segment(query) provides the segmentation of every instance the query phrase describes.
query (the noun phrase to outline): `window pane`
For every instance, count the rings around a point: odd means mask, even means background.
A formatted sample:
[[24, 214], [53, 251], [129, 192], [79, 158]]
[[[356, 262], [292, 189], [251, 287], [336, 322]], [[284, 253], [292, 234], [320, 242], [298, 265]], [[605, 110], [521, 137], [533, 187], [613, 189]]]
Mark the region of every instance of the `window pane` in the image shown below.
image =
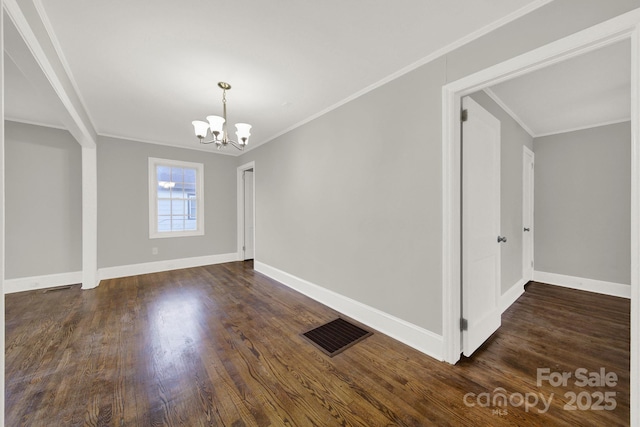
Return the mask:
[[167, 182], [171, 181], [171, 168], [167, 166], [157, 166], [156, 170], [157, 172], [157, 180]]
[[186, 168], [184, 170], [184, 182], [189, 183], [193, 183], [195, 187], [196, 177], [196, 169]]
[[195, 196], [196, 191], [196, 187], [195, 183], [186, 183], [185, 182], [184, 187], [185, 192], [190, 193], [190, 194]]
[[171, 201], [166, 199], [160, 199], [162, 200], [158, 200], [158, 215], [161, 216], [167, 215], [171, 215]]
[[197, 217], [197, 203], [195, 199], [190, 199], [188, 202], [188, 215], [189, 219], [196, 219]]
[[164, 232], [171, 231], [171, 217], [169, 216], [158, 216], [158, 231], [160, 232]]
[[167, 198], [167, 199], [171, 197], [171, 194], [169, 189], [165, 189], [165, 188], [159, 185], [157, 188], [157, 194], [158, 198]]
[[194, 219], [189, 219], [185, 220], [185, 230], [196, 230], [197, 228], [197, 222], [194, 217]]
[[180, 187], [176, 186], [177, 187], [173, 189], [173, 193], [172, 197], [175, 201], [175, 199], [179, 199], [184, 200], [186, 197], [184, 191], [180, 185]]
[[178, 185], [177, 184], [171, 191], [171, 198], [175, 200], [178, 199], [178, 200], [185, 199], [184, 191], [183, 190], [179, 183]]
[[186, 201], [180, 200], [175, 200], [175, 199], [171, 201], [172, 210], [172, 214], [173, 216], [180, 215], [186, 215], [185, 202]]
[[172, 170], [172, 181], [177, 183], [182, 182], [184, 182], [183, 173], [183, 168], [179, 168], [173, 167]]
[[172, 222], [172, 230], [175, 231], [180, 231], [184, 230], [184, 217], [180, 217], [176, 218], [174, 215]]

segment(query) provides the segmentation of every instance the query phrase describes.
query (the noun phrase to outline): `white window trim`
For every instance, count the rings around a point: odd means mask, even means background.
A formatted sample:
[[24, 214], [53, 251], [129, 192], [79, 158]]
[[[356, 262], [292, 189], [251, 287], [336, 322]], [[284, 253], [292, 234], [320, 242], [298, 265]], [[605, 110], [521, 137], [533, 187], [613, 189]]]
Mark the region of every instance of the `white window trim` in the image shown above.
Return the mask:
[[[149, 157], [148, 161], [149, 191], [149, 239], [197, 236], [205, 235], [204, 228], [204, 164], [198, 163]], [[157, 180], [156, 171], [158, 165], [191, 168], [197, 170], [196, 184], [197, 206], [197, 229], [192, 231], [182, 231], [158, 232], [157, 227], [157, 208], [158, 204], [157, 193]]]

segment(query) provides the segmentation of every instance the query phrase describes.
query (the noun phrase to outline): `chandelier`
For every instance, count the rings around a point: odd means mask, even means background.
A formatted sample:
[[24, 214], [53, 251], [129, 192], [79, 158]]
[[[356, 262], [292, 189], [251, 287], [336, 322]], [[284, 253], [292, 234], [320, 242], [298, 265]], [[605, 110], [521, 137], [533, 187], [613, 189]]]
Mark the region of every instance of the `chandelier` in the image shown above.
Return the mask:
[[[196, 120], [192, 122], [196, 136], [199, 140], [201, 144], [208, 144], [215, 143], [218, 149], [231, 145], [239, 150], [243, 150], [248, 143], [250, 133], [251, 125], [246, 123], [239, 123], [235, 124], [236, 130], [237, 141], [228, 138], [226, 122], [226, 91], [231, 89], [231, 85], [225, 82], [219, 82], [218, 85], [223, 91], [222, 99], [223, 107], [223, 116], [206, 116], [208, 122]], [[205, 140], [210, 130], [212, 140]]]

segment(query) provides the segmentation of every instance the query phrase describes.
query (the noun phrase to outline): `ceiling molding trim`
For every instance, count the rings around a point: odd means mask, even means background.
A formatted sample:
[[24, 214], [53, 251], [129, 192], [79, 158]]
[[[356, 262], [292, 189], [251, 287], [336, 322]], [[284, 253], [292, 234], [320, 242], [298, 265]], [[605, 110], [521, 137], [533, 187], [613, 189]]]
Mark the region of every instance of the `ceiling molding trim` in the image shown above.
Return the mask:
[[623, 119], [619, 119], [592, 124], [585, 126], [578, 127], [565, 129], [536, 135], [534, 138], [538, 138], [566, 133], [584, 130], [591, 129], [603, 126], [611, 125], [621, 123], [628, 122], [631, 120], [631, 116]]
[[394, 80], [455, 50], [531, 12], [552, 2], [554, 0], [538, 0], [527, 5], [502, 18], [475, 31], [435, 51], [431, 54], [411, 64], [368, 86], [348, 97], [338, 102], [268, 138], [262, 142], [245, 151], [249, 151], [273, 140], [338, 108], [364, 95], [369, 92]]
[[32, 0], [36, 10], [50, 39], [60, 61], [69, 79], [71, 84], [75, 91], [81, 105], [94, 129], [95, 129], [95, 122], [88, 108], [85, 100], [81, 92], [62, 49], [61, 45], [54, 31], [50, 20], [47, 15], [41, 0]]
[[28, 20], [22, 11], [16, 0], [4, 0], [4, 8], [10, 18], [26, 44], [28, 48], [63, 105], [65, 109], [71, 118], [76, 129], [67, 129], [71, 132], [81, 145], [88, 147], [95, 147], [95, 143], [97, 135], [91, 123], [87, 124], [82, 118], [80, 113], [65, 89], [51, 62], [31, 26]]
[[36, 126], [49, 128], [63, 130], [68, 131], [67, 127], [63, 125], [57, 124], [52, 124], [40, 122], [18, 118], [10, 117], [5, 114], [4, 120], [13, 122], [18, 123]]
[[524, 121], [507, 106], [505, 102], [489, 87], [482, 90], [495, 102], [514, 120], [533, 138], [540, 136], [533, 132], [530, 127], [526, 125]]
[[98, 133], [98, 138], [110, 138], [140, 143], [158, 145], [178, 149], [192, 150], [214, 154], [236, 157], [249, 150], [240, 151], [233, 149], [238, 152], [236, 153], [232, 151], [213, 150], [209, 149], [204, 145], [197, 142], [192, 146], [185, 146], [149, 140], [139, 139], [111, 134]]
[[[144, 140], [108, 134], [97, 134], [98, 138], [104, 137], [141, 143], [159, 145], [174, 148], [199, 151], [208, 153], [232, 156], [236, 157], [242, 153], [238, 154], [231, 152], [213, 151], [204, 147], [196, 146], [192, 147], [188, 146], [179, 146], [171, 144], [148, 140]], [[36, 126], [68, 131], [67, 127], [63, 125], [57, 125], [16, 118], [5, 115], [4, 120], [17, 123]]]

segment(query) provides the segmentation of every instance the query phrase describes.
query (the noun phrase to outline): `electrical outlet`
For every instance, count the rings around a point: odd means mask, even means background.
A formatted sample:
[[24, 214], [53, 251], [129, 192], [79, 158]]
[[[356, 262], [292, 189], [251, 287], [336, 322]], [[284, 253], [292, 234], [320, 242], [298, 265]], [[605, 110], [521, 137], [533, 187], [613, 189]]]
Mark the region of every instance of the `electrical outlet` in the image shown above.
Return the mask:
[[158, 253], [158, 249], [157, 247], [153, 247], [152, 250], [152, 255], [157, 255]]

